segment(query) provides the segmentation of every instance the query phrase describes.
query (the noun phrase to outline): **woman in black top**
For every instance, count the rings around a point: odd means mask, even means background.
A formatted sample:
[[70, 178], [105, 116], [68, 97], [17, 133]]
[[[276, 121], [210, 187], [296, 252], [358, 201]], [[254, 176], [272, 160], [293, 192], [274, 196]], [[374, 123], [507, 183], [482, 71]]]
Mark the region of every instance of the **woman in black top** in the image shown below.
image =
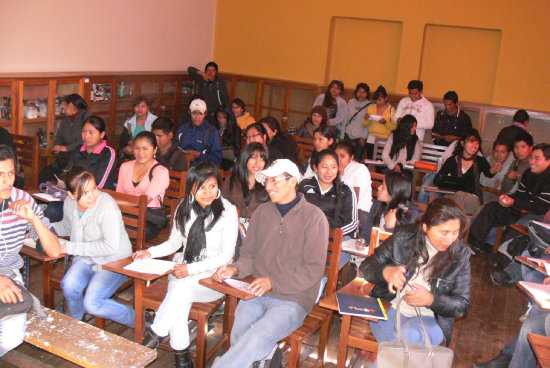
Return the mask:
[[281, 127], [277, 119], [270, 116], [261, 119], [258, 123], [262, 124], [266, 130], [268, 135], [268, 139], [267, 142], [269, 147], [273, 147], [283, 154], [284, 157], [290, 160], [297, 165], [301, 173], [303, 174], [305, 170], [299, 156], [298, 147], [294, 139], [290, 134], [282, 132]]
[[495, 163], [492, 168], [483, 156], [478, 154], [481, 144], [481, 138], [477, 129], [473, 129], [465, 134], [464, 133], [456, 147], [453, 156], [446, 160], [434, 179], [434, 185], [439, 186], [445, 176], [464, 177], [464, 187], [451, 196], [459, 205], [466, 214], [471, 215], [477, 212], [482, 203], [482, 198], [481, 187], [479, 183], [480, 172], [483, 172], [485, 176], [491, 178], [502, 169], [502, 163]]
[[241, 148], [242, 130], [237, 124], [233, 112], [224, 105], [219, 105], [215, 112], [213, 125], [219, 131], [222, 142], [222, 162], [220, 166], [223, 170], [227, 171], [231, 169], [234, 165], [236, 157], [239, 156]]

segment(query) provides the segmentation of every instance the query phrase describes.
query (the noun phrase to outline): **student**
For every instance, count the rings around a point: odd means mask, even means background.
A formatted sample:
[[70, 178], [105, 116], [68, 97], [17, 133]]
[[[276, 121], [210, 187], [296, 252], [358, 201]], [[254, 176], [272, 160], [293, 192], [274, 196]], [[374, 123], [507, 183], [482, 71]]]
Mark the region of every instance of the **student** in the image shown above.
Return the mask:
[[338, 132], [334, 127], [328, 126], [320, 126], [314, 133], [314, 150], [311, 155], [307, 164], [307, 168], [305, 173], [302, 179], [314, 177], [316, 175], [313, 169], [312, 162], [315, 155], [324, 150], [328, 149], [332, 149], [336, 141]]
[[[502, 166], [501, 170], [491, 178], [487, 177], [484, 173], [481, 173], [479, 183], [483, 186], [500, 191], [503, 180], [508, 171], [511, 164], [514, 159], [514, 155], [510, 153], [510, 148], [504, 140], [494, 140], [492, 154], [486, 158], [490, 166], [492, 166], [496, 163], [500, 163]], [[483, 203], [487, 203], [498, 199], [497, 195], [486, 190], [483, 194]]]
[[[501, 188], [502, 193], [513, 194], [517, 189], [523, 174], [530, 167], [529, 158], [533, 149], [533, 139], [532, 135], [525, 131], [521, 131], [516, 136], [516, 140], [513, 144], [515, 160], [511, 163], [507, 172], [502, 181]], [[505, 140], [505, 138], [501, 138], [501, 140]]]
[[366, 144], [366, 139], [368, 135], [368, 129], [362, 125], [362, 123], [367, 107], [373, 103], [369, 100], [370, 96], [370, 87], [365, 83], [359, 83], [356, 87], [353, 98], [348, 101], [348, 108], [346, 117], [343, 124], [343, 128], [340, 137], [342, 137], [350, 140], [354, 149], [353, 154], [356, 160], [360, 162], [363, 156]]
[[206, 102], [200, 99], [196, 99], [190, 103], [190, 112], [192, 119], [192, 124], [180, 126], [177, 133], [177, 137], [180, 143], [179, 145], [190, 157], [192, 166], [199, 162], [206, 161], [219, 165], [222, 159], [221, 140], [218, 130], [206, 120], [207, 114]]
[[178, 145], [173, 136], [174, 125], [171, 120], [165, 117], [158, 117], [153, 123], [151, 129], [156, 138], [158, 149], [155, 158], [158, 162], [169, 170], [177, 171], [180, 172], [188, 170], [187, 163], [186, 154]]
[[[394, 119], [395, 110], [392, 105], [388, 103], [388, 96], [385, 88], [380, 85], [374, 93], [373, 100], [375, 103], [368, 106], [367, 111], [362, 122], [363, 127], [368, 128], [368, 137], [366, 142], [367, 156], [370, 160], [373, 158], [374, 145], [376, 137], [387, 139], [396, 126]], [[375, 115], [377, 118], [373, 119]]]
[[[23, 280], [19, 271], [23, 265], [23, 260], [20, 255], [20, 251], [27, 233], [34, 240], [40, 240], [43, 248], [47, 255], [54, 257], [59, 256], [59, 241], [56, 235], [50, 230], [51, 226], [47, 218], [43, 216], [40, 208], [28, 193], [13, 187], [15, 179], [15, 153], [7, 146], [0, 143], [0, 194], [1, 204], [0, 211], [1, 215], [0, 230], [3, 235], [3, 247], [0, 259], [0, 301], [7, 304], [16, 303], [23, 300], [20, 288], [15, 284], [23, 285]], [[25, 335], [27, 312], [4, 317], [0, 322], [0, 357], [21, 344]]]
[[386, 175], [382, 184], [378, 189], [377, 199], [373, 203], [367, 219], [366, 223], [363, 227], [359, 236], [359, 240], [365, 244], [369, 244], [372, 227], [379, 227], [384, 231], [393, 233], [395, 229], [402, 225], [414, 223], [419, 217], [421, 213], [415, 204], [411, 200], [412, 189], [410, 179], [401, 173], [395, 172], [391, 172]]
[[496, 161], [491, 168], [485, 157], [478, 155], [481, 144], [481, 138], [477, 130], [473, 129], [464, 133], [455, 149], [454, 156], [448, 159], [445, 162], [434, 178], [434, 185], [439, 186], [446, 176], [460, 177], [464, 178], [464, 187], [451, 196], [455, 201], [467, 215], [472, 215], [477, 212], [482, 203], [483, 196], [479, 182], [481, 172], [487, 177], [492, 177], [502, 170], [503, 164]]
[[401, 99], [397, 107], [396, 112], [394, 117], [398, 123], [405, 115], [410, 114], [414, 116], [418, 123], [417, 135], [420, 142], [424, 142], [425, 131], [433, 128], [434, 122], [434, 117], [435, 113], [433, 105], [430, 101], [423, 96], [423, 85], [422, 81], [416, 80], [411, 80], [407, 86], [409, 94], [409, 96]]
[[377, 341], [396, 341], [395, 323], [397, 299], [395, 295], [397, 291], [401, 291], [401, 331], [405, 340], [410, 343], [425, 344], [424, 335], [414, 307], [418, 307], [431, 342], [435, 347], [443, 342], [450, 343], [455, 318], [462, 316], [467, 312], [470, 304], [470, 253], [461, 240], [467, 227], [467, 218], [454, 201], [449, 198], [438, 198], [429, 204], [426, 211], [419, 221], [414, 224], [403, 226], [377, 248], [360, 266], [360, 272], [368, 282], [376, 284], [370, 295], [392, 302], [392, 308], [387, 312], [388, 320], [369, 324]]
[[508, 225], [514, 223], [521, 218], [521, 209], [529, 211], [532, 214], [542, 217], [550, 208], [550, 145], [546, 144], [538, 144], [533, 147], [531, 155], [529, 159], [530, 165], [530, 169], [526, 170], [523, 174], [517, 191], [513, 195], [503, 194], [499, 197], [498, 202], [491, 202], [485, 205], [479, 214], [472, 223], [469, 234], [468, 242], [471, 248], [475, 251], [481, 252], [486, 251], [485, 240], [492, 227], [497, 227], [501, 225]]
[[246, 107], [244, 101], [239, 98], [235, 98], [231, 103], [231, 109], [237, 121], [237, 124], [240, 129], [244, 129], [255, 122], [255, 119], [246, 111]]
[[519, 134], [527, 131], [529, 121], [529, 114], [524, 110], [518, 110], [514, 115], [512, 120], [513, 120], [511, 125], [503, 128], [498, 134], [497, 139], [504, 139], [512, 148], [517, 140], [518, 133]]
[[226, 106], [230, 101], [225, 81], [218, 76], [218, 65], [212, 61], [205, 65], [204, 72], [190, 66], [188, 69], [189, 76], [198, 84], [199, 90], [199, 95], [202, 100], [205, 101], [207, 108], [204, 110], [208, 111], [208, 121], [214, 121], [214, 113], [219, 105], [225, 104]]
[[343, 181], [350, 185], [351, 189], [359, 188], [359, 195], [357, 201], [358, 217], [361, 228], [365, 225], [372, 205], [372, 187], [370, 173], [365, 165], [354, 160], [353, 149], [352, 145], [347, 140], [336, 144], [335, 152], [338, 157], [340, 175]]
[[435, 119], [434, 125], [431, 132], [434, 144], [438, 145], [447, 146], [454, 141], [460, 139], [463, 135], [472, 130], [471, 120], [469, 116], [458, 104], [458, 94], [454, 91], [448, 91], [443, 97], [444, 109], [437, 112]]
[[245, 140], [247, 145], [254, 142], [260, 143], [266, 146], [268, 150], [268, 155], [269, 159], [268, 164], [275, 160], [284, 158], [284, 156], [276, 147], [272, 145], [268, 146], [267, 144], [268, 138], [268, 134], [266, 129], [263, 124], [259, 122], [250, 125], [246, 128], [245, 133]]
[[297, 166], [288, 159], [277, 160], [269, 167], [256, 174], [256, 179], [266, 187], [272, 202], [268, 202], [260, 206], [252, 217], [242, 249], [240, 258], [232, 264], [220, 267], [213, 276], [214, 280], [220, 282], [233, 276], [243, 277], [250, 275], [255, 277], [249, 288], [256, 297], [249, 300], [240, 300], [235, 313], [235, 320], [231, 335], [231, 347], [225, 354], [214, 361], [213, 368], [235, 368], [250, 367], [253, 362], [266, 359], [277, 360], [280, 365], [281, 353], [278, 349], [277, 343], [302, 325], [305, 317], [311, 310], [317, 297], [326, 261], [329, 227], [326, 217], [319, 208], [307, 202], [304, 197], [296, 192], [300, 176]]
[[341, 95], [344, 90], [344, 83], [340, 80], [332, 80], [327, 88], [326, 92], [317, 96], [312, 107], [319, 106], [323, 106], [327, 111], [329, 125], [334, 127], [339, 131], [343, 128], [342, 125], [347, 113], [347, 104], [345, 100]]
[[304, 138], [313, 139], [314, 132], [321, 126], [324, 126], [328, 125], [328, 117], [325, 108], [322, 106], [316, 106], [312, 108], [310, 116], [306, 120], [302, 126], [297, 130], [296, 136]]
[[242, 130], [236, 123], [234, 114], [225, 107], [225, 105], [219, 105], [216, 111], [213, 124], [218, 130], [221, 137], [222, 157], [222, 162], [220, 166], [223, 170], [228, 171], [235, 165], [235, 159], [239, 156], [241, 148]]
[[387, 169], [395, 171], [402, 172], [404, 165], [413, 165], [420, 159], [422, 151], [421, 141], [416, 134], [417, 121], [413, 115], [405, 115], [400, 121], [397, 127], [390, 135], [384, 147], [382, 155], [382, 159], [386, 165]]
[[217, 268], [230, 263], [234, 254], [238, 228], [237, 208], [221, 196], [219, 188], [221, 181], [217, 167], [210, 162], [201, 162], [189, 170], [186, 181], [185, 196], [178, 206], [169, 239], [162, 244], [135, 252], [132, 259], [161, 258], [175, 253], [173, 260], [176, 264], [169, 276], [168, 291], [158, 310], [142, 344], [156, 350], [165, 336], [170, 335], [170, 345], [174, 351], [177, 368], [192, 368], [193, 364], [189, 352], [189, 339], [188, 320], [189, 312], [194, 302], [210, 302], [220, 298], [224, 295], [199, 284], [199, 280], [211, 276]]
[[270, 116], [259, 119], [259, 123], [263, 125], [266, 130], [268, 137], [267, 143], [269, 147], [273, 147], [282, 153], [283, 157], [288, 159], [298, 166], [302, 174], [305, 171], [299, 155], [298, 147], [293, 137], [288, 133], [282, 131], [278, 120]]
[[142, 131], [151, 131], [152, 124], [157, 117], [149, 111], [150, 104], [148, 99], [143, 96], [139, 96], [134, 99], [133, 103], [134, 115], [124, 123], [124, 129], [120, 139], [119, 150], [119, 159], [121, 163], [125, 161], [134, 159], [133, 152], [133, 142], [135, 137]]
[[[145, 131], [138, 134], [134, 140], [134, 150], [135, 160], [125, 162], [120, 168], [116, 190], [115, 191], [135, 195], [147, 194], [148, 208], [157, 208], [161, 207], [161, 201], [164, 197], [164, 194], [169, 185], [169, 176], [168, 169], [158, 163], [154, 158], [157, 151], [157, 140], [153, 133]], [[146, 228], [146, 240], [150, 240], [157, 236], [161, 228], [148, 220]]]
[[328, 220], [330, 228], [341, 228], [345, 236], [350, 236], [357, 230], [357, 215], [356, 198], [354, 190], [346, 183], [340, 180], [339, 171], [338, 156], [334, 152], [327, 150], [323, 150], [317, 155], [316, 159], [313, 163], [313, 168], [317, 175], [313, 178], [303, 179], [298, 186], [298, 192], [304, 195], [305, 199], [309, 202], [320, 208], [326, 216]]
[[64, 202], [63, 220], [55, 224], [54, 228], [59, 236], [70, 236], [70, 241], [61, 241], [60, 251], [74, 256], [70, 267], [60, 282], [70, 316], [78, 320], [83, 319], [85, 312], [96, 317], [106, 318], [127, 326], [133, 329], [135, 320], [135, 314], [133, 309], [110, 299], [113, 294], [126, 280], [126, 276], [101, 269], [103, 264], [130, 256], [132, 252], [132, 245], [125, 228], [120, 209], [115, 201], [107, 194], [99, 191], [93, 173], [82, 166], [75, 165], [69, 171], [65, 180], [68, 196]]

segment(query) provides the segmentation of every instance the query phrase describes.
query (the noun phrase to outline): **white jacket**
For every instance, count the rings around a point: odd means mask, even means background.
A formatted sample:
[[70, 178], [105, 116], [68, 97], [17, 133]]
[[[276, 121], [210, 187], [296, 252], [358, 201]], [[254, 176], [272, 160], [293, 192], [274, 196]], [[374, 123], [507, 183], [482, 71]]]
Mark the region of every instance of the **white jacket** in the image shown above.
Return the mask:
[[415, 116], [417, 120], [417, 126], [416, 133], [421, 143], [424, 141], [425, 130], [433, 129], [435, 114], [434, 108], [432, 103], [422, 95], [421, 99], [414, 102], [408, 97], [401, 99], [397, 107], [394, 117], [395, 122], [396, 120], [408, 114]]
[[369, 212], [372, 204], [372, 190], [370, 173], [365, 165], [354, 160], [352, 160], [344, 170], [342, 180], [350, 186], [360, 188], [359, 196], [357, 202], [357, 208], [362, 211]]
[[[137, 122], [137, 117], [135, 113], [133, 116], [124, 123], [124, 125], [128, 131], [131, 137], [133, 137], [135, 129]], [[144, 127], [146, 131], [151, 131], [152, 125], [152, 124], [157, 118], [158, 117], [150, 112], [148, 112]]]
[[[346, 118], [347, 112], [347, 103], [343, 97], [339, 96], [336, 99], [337, 105], [337, 109], [336, 116], [329, 120], [329, 124], [337, 128], [338, 129], [342, 129], [342, 124]], [[320, 94], [315, 100], [312, 107], [318, 106], [322, 106], [325, 94]]]

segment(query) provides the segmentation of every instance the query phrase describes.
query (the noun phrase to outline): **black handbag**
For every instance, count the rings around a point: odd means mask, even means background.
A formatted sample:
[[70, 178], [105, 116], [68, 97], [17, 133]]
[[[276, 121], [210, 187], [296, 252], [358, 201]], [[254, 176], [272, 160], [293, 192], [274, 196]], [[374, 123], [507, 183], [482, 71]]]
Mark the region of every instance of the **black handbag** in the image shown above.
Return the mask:
[[[147, 210], [147, 214], [146, 218], [148, 222], [162, 229], [168, 222], [168, 218], [166, 210], [166, 206], [162, 205], [162, 199], [159, 195], [158, 199], [161, 206], [156, 208], [152, 208], [148, 207]], [[153, 178], [153, 171], [156, 167], [161, 165], [159, 162], [150, 169], [149, 174], [149, 181], [151, 182]]]
[[13, 270], [9, 269], [0, 269], [0, 275], [8, 278], [13, 281], [15, 285], [19, 288], [24, 299], [15, 303], [5, 303], [0, 301], [0, 320], [6, 317], [19, 314], [26, 313], [33, 307], [37, 310], [38, 316], [43, 318], [46, 317], [40, 306], [40, 302], [21, 284], [18, 281], [14, 280], [15, 274]]

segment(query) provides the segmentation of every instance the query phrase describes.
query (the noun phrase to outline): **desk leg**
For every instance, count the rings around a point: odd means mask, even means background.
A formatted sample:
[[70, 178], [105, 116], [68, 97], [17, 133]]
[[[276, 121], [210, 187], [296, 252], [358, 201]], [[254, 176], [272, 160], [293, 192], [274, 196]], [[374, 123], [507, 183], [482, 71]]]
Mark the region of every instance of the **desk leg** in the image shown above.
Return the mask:
[[234, 296], [228, 295], [227, 299], [226, 312], [224, 316], [224, 332], [227, 333], [228, 338], [226, 344], [226, 350], [230, 348], [231, 342], [230, 340], [232, 328], [234, 323], [235, 315], [235, 310], [237, 306], [238, 302], [238, 298]]
[[135, 309], [135, 342], [141, 344], [143, 337], [144, 319], [143, 302], [143, 298], [145, 287], [145, 281], [137, 279], [136, 278], [134, 283], [135, 293], [135, 303], [134, 301]]
[[411, 190], [412, 188], [411, 194], [412, 192], [412, 198], [410, 199], [415, 200], [416, 198], [416, 184], [418, 180], [418, 171], [414, 170], [413, 171], [411, 187], [412, 186]]
[[430, 193], [429, 200], [430, 203], [434, 200], [436, 199], [436, 193], [435, 191], [431, 191]]
[[50, 276], [53, 271], [53, 261], [46, 261], [42, 263], [43, 277], [43, 290], [44, 306], [51, 309], [55, 309], [54, 302], [54, 292], [50, 285]]
[[347, 357], [348, 343], [348, 337], [350, 332], [351, 324], [351, 315], [342, 315], [342, 320], [340, 337], [339, 342], [339, 348], [337, 358], [337, 368], [344, 368], [346, 364]]

